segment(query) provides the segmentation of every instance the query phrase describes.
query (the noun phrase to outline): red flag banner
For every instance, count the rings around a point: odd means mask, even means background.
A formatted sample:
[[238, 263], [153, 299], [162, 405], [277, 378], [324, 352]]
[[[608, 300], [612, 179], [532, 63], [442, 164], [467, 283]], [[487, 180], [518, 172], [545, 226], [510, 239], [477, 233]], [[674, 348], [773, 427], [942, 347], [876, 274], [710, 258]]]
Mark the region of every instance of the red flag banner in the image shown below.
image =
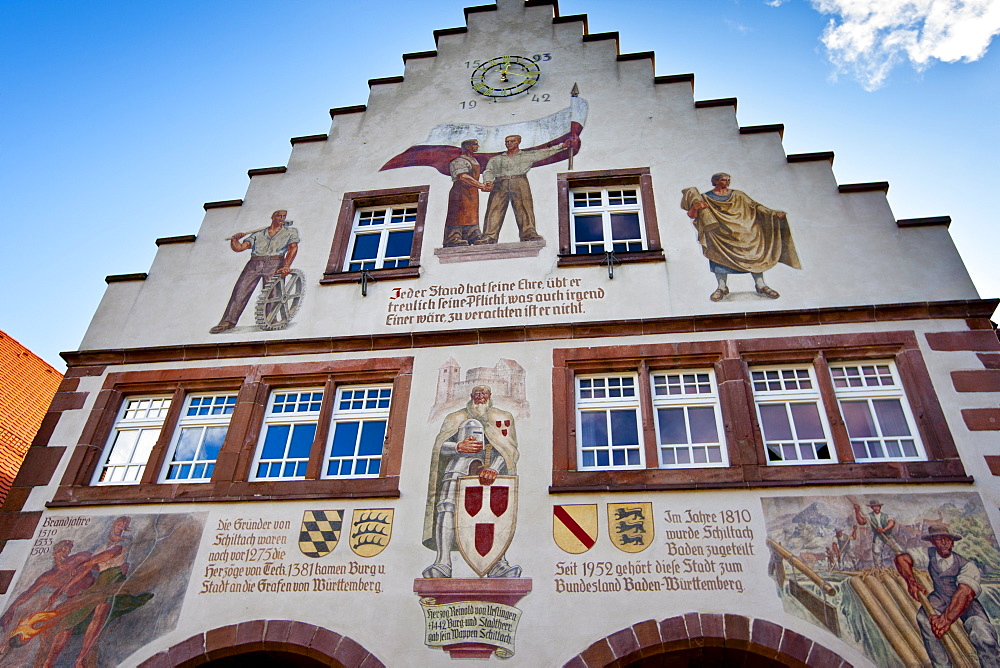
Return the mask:
[[409, 148], [387, 161], [379, 171], [414, 166], [430, 166], [446, 176], [450, 176], [449, 163], [461, 154], [460, 143], [468, 139], [478, 139], [481, 152], [473, 155], [483, 170], [490, 158], [506, 150], [504, 138], [511, 135], [521, 135], [523, 151], [557, 146], [571, 140], [572, 147], [538, 162], [536, 166], [552, 164], [568, 159], [571, 150], [574, 155], [579, 151], [579, 136], [582, 132], [586, 119], [588, 106], [585, 99], [572, 96], [570, 106], [540, 119], [497, 126], [487, 126], [463, 123], [448, 123], [433, 127], [426, 140]]

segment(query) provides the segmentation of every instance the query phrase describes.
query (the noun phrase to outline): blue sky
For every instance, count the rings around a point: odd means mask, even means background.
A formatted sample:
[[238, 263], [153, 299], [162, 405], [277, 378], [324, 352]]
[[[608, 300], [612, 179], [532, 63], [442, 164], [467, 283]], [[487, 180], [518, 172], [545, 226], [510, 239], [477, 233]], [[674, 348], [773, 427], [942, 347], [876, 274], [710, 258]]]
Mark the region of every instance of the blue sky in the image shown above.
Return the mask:
[[[403, 74], [402, 53], [434, 49], [432, 30], [465, 25], [462, 0], [351, 2], [340, 0], [285, 0], [278, 2], [223, 0], [160, 0], [91, 2], [0, 0], [0, 156], [0, 199], [8, 212], [7, 242], [0, 246], [7, 277], [0, 328], [62, 371], [61, 351], [76, 350], [104, 291], [106, 275], [148, 271], [155, 252], [155, 238], [197, 233], [206, 201], [242, 198], [248, 184], [246, 169], [286, 164], [290, 137], [328, 132], [328, 108], [366, 103], [369, 79]], [[889, 201], [897, 218], [951, 215], [951, 232], [983, 297], [1000, 297], [1000, 273], [995, 269], [1000, 229], [994, 213], [996, 157], [1000, 146], [1000, 55], [989, 39], [1000, 30], [1000, 0], [800, 0], [560, 0], [560, 14], [588, 14], [590, 32], [619, 31], [622, 52], [655, 51], [657, 75], [695, 72], [695, 99], [738, 97], [740, 125], [784, 123], [786, 153], [835, 151], [834, 171], [840, 183], [889, 181]]]

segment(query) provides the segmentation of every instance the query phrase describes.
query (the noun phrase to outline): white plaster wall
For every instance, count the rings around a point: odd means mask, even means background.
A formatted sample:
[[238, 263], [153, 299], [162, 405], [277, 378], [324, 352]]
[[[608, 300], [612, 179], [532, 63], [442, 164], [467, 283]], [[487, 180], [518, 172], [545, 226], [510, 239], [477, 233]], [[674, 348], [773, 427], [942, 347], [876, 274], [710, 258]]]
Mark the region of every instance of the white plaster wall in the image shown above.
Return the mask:
[[[112, 286], [81, 346], [86, 349], [353, 335], [455, 327], [447, 323], [404, 326], [386, 326], [386, 302], [393, 287], [416, 288], [525, 277], [535, 280], [556, 276], [583, 279], [583, 288], [605, 288], [608, 297], [574, 320], [605, 320], [976, 298], [976, 291], [944, 227], [899, 229], [882, 192], [840, 194], [828, 161], [787, 164], [777, 133], [739, 135], [738, 117], [732, 107], [695, 108], [689, 82], [654, 85], [650, 60], [617, 62], [615, 39], [582, 42], [582, 23], [551, 24], [551, 7], [522, 8], [517, 2], [502, 2], [498, 11], [471, 13], [467, 33], [440, 36], [437, 57], [409, 59], [402, 83], [374, 85], [365, 112], [334, 117], [327, 142], [296, 144], [284, 174], [253, 177], [241, 207], [208, 210], [194, 244], [161, 247], [142, 286]], [[450, 180], [429, 166], [377, 171], [389, 158], [424, 140], [432, 127], [448, 121], [496, 125], [538, 118], [566, 107], [574, 83], [589, 103], [589, 115], [574, 168], [579, 171], [639, 167], [650, 167], [666, 263], [620, 266], [612, 282], [601, 267], [556, 268], [558, 239], [555, 175], [568, 169], [565, 162], [532, 169], [529, 173], [539, 230], [548, 242], [538, 257], [440, 265], [433, 251], [440, 246]], [[749, 276], [732, 276], [730, 298], [717, 304], [707, 300], [715, 285], [689, 219], [679, 205], [681, 188], [710, 189], [709, 175], [719, 170], [733, 174], [733, 186], [769, 207], [786, 211], [803, 268], [799, 271], [780, 264], [766, 273], [767, 282], [783, 295], [776, 302], [757, 296]], [[430, 185], [419, 280], [376, 282], [363, 300], [356, 284], [320, 286], [344, 192], [414, 186]], [[308, 290], [302, 309], [287, 331], [262, 332], [253, 327], [252, 301], [237, 330], [213, 337], [207, 330], [217, 322], [249, 253], [232, 253], [225, 239], [233, 233], [267, 226], [272, 210], [286, 208], [302, 239], [294, 266], [307, 274]], [[541, 62], [542, 80], [528, 94], [494, 103], [471, 91], [467, 62], [507, 54], [551, 53], [553, 60]], [[559, 322], [566, 318], [542, 316], [513, 322], [472, 322], [468, 327]], [[512, 212], [508, 212], [500, 241], [517, 241]], [[537, 104], [530, 98], [548, 94], [552, 101]], [[117, 291], [139, 290], [127, 300]]]
[[[995, 527], [1000, 497], [981, 456], [995, 447], [995, 434], [966, 430], [959, 409], [970, 405], [969, 398], [956, 392], [950, 382], [950, 370], [976, 366], [975, 353], [931, 351], [925, 342], [924, 333], [965, 329], [961, 321], [897, 321], [859, 326], [851, 324], [639, 337], [606, 338], [414, 349], [413, 386], [409, 401], [398, 499], [341, 499], [258, 503], [146, 505], [46, 510], [46, 517], [164, 513], [208, 512], [208, 518], [177, 629], [134, 654], [135, 663], [199, 632], [254, 619], [295, 619], [350, 636], [391, 666], [453, 666], [446, 653], [424, 647], [422, 614], [412, 584], [434, 555], [420, 544], [432, 443], [440, 427], [441, 416], [430, 418], [438, 369], [452, 357], [463, 369], [493, 365], [502, 358], [513, 359], [528, 371], [526, 392], [532, 415], [517, 418], [520, 493], [517, 531], [506, 556], [532, 579], [533, 591], [516, 606], [524, 611], [516, 638], [517, 655], [504, 664], [529, 667], [560, 665], [596, 640], [645, 619], [662, 619], [689, 612], [730, 613], [767, 619], [819, 642], [859, 665], [872, 663], [818, 625], [786, 612], [767, 571], [766, 531], [760, 498], [782, 496], [856, 496], [978, 492]], [[750, 338], [845, 334], [860, 331], [914, 331], [968, 475], [987, 483], [920, 486], [894, 485], [691, 491], [548, 494], [552, 465], [553, 403], [550, 368], [554, 348]], [[291, 520], [285, 561], [311, 561], [296, 552], [297, 523], [306, 509], [344, 509], [346, 520], [356, 508], [394, 508], [392, 539], [383, 554], [364, 560], [351, 552], [344, 537], [334, 553], [315, 561], [324, 565], [357, 563], [385, 566], [381, 593], [209, 594], [201, 592], [218, 520], [249, 519]], [[660, 537], [642, 553], [630, 555], [613, 548], [607, 536], [606, 503], [653, 502], [656, 535], [661, 536], [663, 511], [747, 509], [753, 516], [755, 555], [745, 559], [744, 593], [716, 592], [555, 593], [559, 564], [605, 561], [617, 565], [671, 560]], [[552, 539], [552, 504], [598, 503], [601, 535], [594, 548], [581, 556], [561, 552]], [[79, 390], [91, 393], [84, 410], [68, 412], [53, 435], [52, 444], [70, 446], [51, 485], [35, 489], [25, 510], [42, 510], [53, 494], [104, 377], [82, 378]], [[11, 541], [0, 557], [0, 568], [22, 568], [32, 541]], [[211, 367], [213, 361], [131, 365], [128, 370]], [[357, 358], [346, 353], [326, 356], [306, 355], [285, 359], [290, 362]], [[455, 577], [473, 576], [456, 553]], [[229, 360], [230, 364], [275, 363], [275, 358]], [[986, 405], [996, 405], [995, 393], [981, 399]], [[384, 351], [371, 357], [396, 356], [400, 351]]]

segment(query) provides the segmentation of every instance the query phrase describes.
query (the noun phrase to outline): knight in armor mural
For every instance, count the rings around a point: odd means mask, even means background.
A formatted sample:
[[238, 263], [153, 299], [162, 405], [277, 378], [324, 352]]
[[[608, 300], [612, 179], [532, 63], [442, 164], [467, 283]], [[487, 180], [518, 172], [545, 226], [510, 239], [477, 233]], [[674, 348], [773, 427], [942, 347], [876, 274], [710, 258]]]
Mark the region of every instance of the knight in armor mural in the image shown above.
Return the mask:
[[[461, 477], [478, 476], [478, 483], [489, 489], [500, 476], [512, 477], [516, 475], [516, 465], [519, 456], [513, 414], [493, 406], [491, 388], [484, 385], [478, 385], [472, 389], [470, 400], [465, 407], [447, 415], [434, 442], [423, 535], [423, 546], [436, 551], [435, 561], [422, 572], [424, 578], [452, 578], [452, 551], [456, 549], [456, 507]], [[522, 567], [509, 564], [502, 552], [486, 573], [487, 577], [520, 577]]]

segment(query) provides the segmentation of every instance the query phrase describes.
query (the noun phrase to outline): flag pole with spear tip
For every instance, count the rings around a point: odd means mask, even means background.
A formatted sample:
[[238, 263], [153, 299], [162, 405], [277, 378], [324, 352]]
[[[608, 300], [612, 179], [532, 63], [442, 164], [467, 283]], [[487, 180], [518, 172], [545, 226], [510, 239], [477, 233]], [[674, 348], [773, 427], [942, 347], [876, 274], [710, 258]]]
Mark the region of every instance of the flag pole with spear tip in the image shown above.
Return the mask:
[[[572, 99], [571, 100], [570, 109], [571, 109], [570, 118], [571, 137], [574, 141], [569, 145], [568, 171], [574, 171], [574, 146], [576, 137], [572, 133]], [[571, 99], [579, 96], [579, 89], [577, 83], [574, 83], [570, 93]]]

